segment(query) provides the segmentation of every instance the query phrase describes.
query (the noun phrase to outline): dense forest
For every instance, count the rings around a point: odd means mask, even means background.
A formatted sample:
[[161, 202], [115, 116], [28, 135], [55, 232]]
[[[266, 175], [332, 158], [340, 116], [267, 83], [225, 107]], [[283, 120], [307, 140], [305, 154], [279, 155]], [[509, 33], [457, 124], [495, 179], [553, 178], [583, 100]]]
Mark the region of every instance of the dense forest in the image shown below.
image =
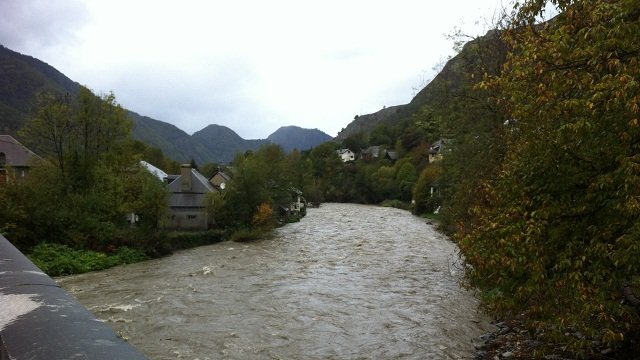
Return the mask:
[[[436, 216], [442, 229], [458, 244], [465, 262], [466, 285], [477, 290], [486, 311], [499, 318], [517, 318], [524, 330], [547, 343], [533, 357], [562, 353], [572, 357], [634, 356], [640, 348], [640, 87], [640, 6], [637, 1], [570, 0], [557, 1], [530, 0], [517, 3], [495, 30], [466, 43], [435, 78], [408, 104], [359, 118], [335, 140], [302, 152], [268, 144], [236, 155], [230, 170], [234, 177], [228, 188], [207, 197], [207, 206], [217, 226], [202, 234], [173, 235], [163, 228], [168, 194], [165, 185], [134, 164], [143, 159], [173, 174], [180, 167], [159, 150], [131, 139], [132, 123], [111, 94], [99, 97], [82, 87], [76, 96], [44, 96], [20, 134], [44, 159], [27, 180], [12, 187], [0, 187], [0, 217], [7, 219], [0, 231], [23, 250], [44, 259], [57, 249], [50, 244], [61, 244], [68, 251], [93, 251], [91, 262], [125, 262], [166, 253], [182, 241], [197, 244], [231, 238], [244, 239], [257, 237], [281, 223], [278, 207], [295, 192], [303, 193], [310, 205], [330, 201], [389, 205], [409, 209], [418, 215]], [[554, 5], [560, 13], [549, 21], [539, 22], [547, 5]], [[343, 162], [335, 151], [349, 148], [357, 154], [355, 161]], [[195, 164], [206, 177], [211, 176], [220, 164]], [[124, 214], [142, 213], [140, 226], [128, 226]]]

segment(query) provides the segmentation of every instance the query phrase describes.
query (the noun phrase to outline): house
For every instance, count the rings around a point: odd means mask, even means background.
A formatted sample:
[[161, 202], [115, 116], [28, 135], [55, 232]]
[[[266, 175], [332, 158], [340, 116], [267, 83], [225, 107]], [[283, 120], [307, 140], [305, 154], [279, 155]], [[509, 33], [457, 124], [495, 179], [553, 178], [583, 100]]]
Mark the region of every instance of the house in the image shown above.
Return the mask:
[[0, 135], [0, 184], [4, 184], [14, 179], [19, 180], [26, 177], [33, 162], [40, 157], [24, 146], [10, 135]]
[[174, 229], [185, 230], [208, 230], [213, 224], [210, 218], [205, 205], [205, 199], [208, 194], [216, 191], [212, 184], [201, 174], [197, 170], [192, 168], [188, 163], [181, 165], [181, 174], [174, 179], [168, 186], [171, 193], [169, 198], [170, 216], [169, 226]]
[[362, 150], [360, 154], [360, 157], [365, 160], [369, 160], [378, 159], [380, 156], [381, 146], [371, 146], [366, 149]]
[[306, 212], [307, 204], [306, 200], [303, 196], [303, 192], [295, 188], [291, 188], [291, 197], [289, 203], [280, 205], [280, 217], [282, 221], [288, 222], [292, 221], [296, 221], [305, 216], [306, 216]]
[[446, 139], [441, 139], [437, 141], [430, 147], [429, 154], [429, 163], [432, 163], [437, 161], [442, 160], [443, 156], [445, 150], [450, 150], [447, 145], [450, 141]]
[[355, 153], [350, 150], [351, 149], [346, 148], [342, 149], [336, 150], [336, 152], [342, 161], [343, 162], [354, 161], [355, 159]]
[[227, 172], [223, 169], [219, 167], [217, 171], [209, 178], [209, 182], [217, 189], [224, 190], [229, 182], [232, 180], [230, 173]]
[[399, 157], [397, 152], [395, 151], [387, 150], [385, 156], [385, 158], [389, 160], [394, 161], [398, 160]]
[[165, 182], [169, 175], [167, 173], [153, 165], [145, 161], [140, 161], [140, 165], [148, 171], [153, 175], [155, 176], [161, 181]]

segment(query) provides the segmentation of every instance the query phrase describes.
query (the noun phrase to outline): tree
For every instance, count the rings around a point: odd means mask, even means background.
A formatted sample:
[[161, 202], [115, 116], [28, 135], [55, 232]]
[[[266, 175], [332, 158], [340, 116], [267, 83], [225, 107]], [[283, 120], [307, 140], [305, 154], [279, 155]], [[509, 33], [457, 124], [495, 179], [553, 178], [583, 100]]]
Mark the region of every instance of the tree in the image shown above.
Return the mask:
[[[26, 139], [43, 156], [43, 161], [32, 169], [27, 180], [15, 187], [0, 187], [0, 198], [6, 206], [0, 212], [7, 223], [3, 230], [7, 232], [13, 242], [24, 251], [41, 242], [52, 242], [64, 244], [77, 248], [104, 250], [126, 245], [144, 248], [156, 246], [149, 243], [158, 230], [167, 207], [167, 190], [163, 183], [137, 165], [147, 147], [130, 139], [131, 121], [127, 118], [126, 113], [116, 102], [113, 93], [99, 98], [85, 88], [81, 88], [76, 98], [43, 96], [41, 104], [22, 132]], [[136, 213], [140, 221], [133, 226], [127, 222], [127, 214]]]
[[395, 167], [397, 169], [395, 177], [395, 182], [398, 187], [398, 199], [408, 202], [412, 199], [412, 191], [418, 177], [417, 172], [415, 167], [412, 163], [410, 158], [405, 158], [396, 162]]
[[[285, 169], [287, 159], [282, 149], [277, 145], [267, 145], [254, 152], [237, 155], [234, 161], [234, 175], [233, 180], [225, 190], [222, 211], [216, 218], [224, 222], [222, 225], [238, 228], [250, 228], [258, 224], [267, 224], [266, 215], [274, 217], [278, 214], [272, 209], [278, 209], [280, 205], [288, 204], [291, 200], [292, 183]], [[260, 220], [255, 223], [256, 215]], [[273, 210], [267, 211], [267, 207]]]
[[[524, 1], [519, 4], [502, 36], [511, 49], [501, 75], [488, 78], [482, 86], [499, 91], [496, 102], [507, 110], [511, 121], [506, 124], [505, 138], [506, 154], [495, 177], [483, 182], [483, 201], [477, 201], [471, 209], [477, 220], [472, 228], [461, 229], [457, 237], [469, 266], [468, 275], [472, 284], [479, 287], [490, 309], [500, 313], [526, 313], [528, 326], [543, 332], [550, 338], [562, 342], [579, 356], [593, 356], [595, 341], [617, 348], [637, 349], [640, 317], [628, 294], [639, 289], [640, 261], [640, 207], [637, 200], [640, 195], [640, 86], [637, 81], [640, 77], [640, 4], [636, 1], [575, 1], [551, 1], [562, 13], [552, 20], [542, 24], [535, 23], [548, 1]], [[579, 331], [584, 337], [564, 336]]]
[[434, 211], [442, 202], [439, 189], [443, 170], [442, 169], [441, 165], [436, 163], [429, 165], [422, 170], [413, 190], [413, 200], [415, 201], [413, 211], [417, 214], [422, 214]]
[[38, 109], [33, 117], [21, 131], [21, 135], [29, 141], [29, 145], [43, 155], [49, 155], [57, 166], [63, 177], [65, 176], [65, 159], [68, 155], [67, 151], [69, 150], [72, 136], [75, 126], [73, 119], [73, 113], [71, 96], [68, 94], [62, 96], [43, 93], [38, 96]]
[[28, 121], [21, 133], [30, 147], [36, 149], [38, 153], [52, 161], [58, 169], [65, 183], [77, 189], [88, 189], [94, 179], [92, 170], [99, 164], [105, 161], [112, 163], [119, 160], [117, 153], [130, 135], [132, 124], [125, 112], [116, 102], [113, 93], [100, 97], [96, 96], [88, 89], [82, 86], [75, 100], [68, 95], [62, 96], [42, 95], [40, 99], [40, 105], [33, 118]]

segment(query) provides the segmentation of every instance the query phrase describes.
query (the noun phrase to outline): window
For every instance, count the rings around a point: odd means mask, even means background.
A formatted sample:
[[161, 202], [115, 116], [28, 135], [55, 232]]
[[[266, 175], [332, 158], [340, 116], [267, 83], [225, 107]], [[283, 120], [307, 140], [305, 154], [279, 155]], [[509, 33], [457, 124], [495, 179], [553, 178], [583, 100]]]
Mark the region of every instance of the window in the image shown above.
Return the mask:
[[6, 163], [6, 157], [5, 153], [1, 152], [0, 153], [0, 167], [4, 167]]
[[188, 215], [187, 218], [190, 219], [196, 219], [197, 217], [197, 215]]

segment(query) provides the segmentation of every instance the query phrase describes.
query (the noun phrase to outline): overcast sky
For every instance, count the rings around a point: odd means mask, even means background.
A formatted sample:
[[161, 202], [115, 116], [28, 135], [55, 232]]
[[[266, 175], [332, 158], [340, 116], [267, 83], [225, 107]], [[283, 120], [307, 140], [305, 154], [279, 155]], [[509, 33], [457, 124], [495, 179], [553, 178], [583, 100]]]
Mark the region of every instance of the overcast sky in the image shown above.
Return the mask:
[[0, 0], [0, 43], [11, 49], [37, 58], [53, 66], [72, 79], [99, 93], [113, 91], [119, 103], [132, 111], [173, 124], [190, 134], [210, 124], [227, 125], [245, 139], [265, 138], [281, 126], [292, 125], [308, 128], [317, 128], [333, 136], [352, 121], [354, 116], [375, 112], [383, 107], [407, 103], [419, 88], [434, 76], [433, 69], [453, 54], [452, 41], [445, 36], [458, 28], [470, 35], [483, 34], [506, 0], [448, 0], [442, 1], [410, 0], [379, 1], [341, 0], [308, 1], [260, 0], [211, 1], [187, 0], [177, 1], [148, 0]]

